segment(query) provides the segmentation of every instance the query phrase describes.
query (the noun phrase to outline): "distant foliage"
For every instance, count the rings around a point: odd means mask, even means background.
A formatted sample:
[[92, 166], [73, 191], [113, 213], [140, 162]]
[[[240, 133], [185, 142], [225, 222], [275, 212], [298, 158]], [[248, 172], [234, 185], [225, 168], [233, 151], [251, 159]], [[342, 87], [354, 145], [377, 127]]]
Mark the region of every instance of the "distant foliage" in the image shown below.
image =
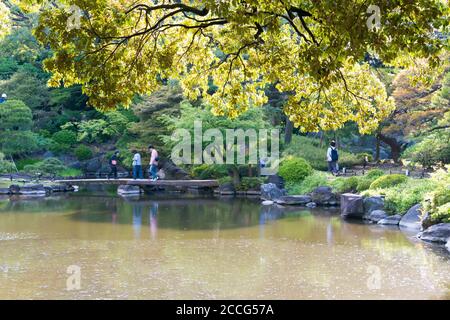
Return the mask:
[[47, 158], [42, 161], [32, 165], [28, 165], [24, 167], [24, 171], [28, 173], [35, 174], [40, 174], [46, 176], [54, 176], [58, 175], [61, 171], [65, 170], [66, 168], [62, 162], [59, 159], [55, 158]]
[[281, 163], [278, 174], [287, 182], [302, 182], [305, 178], [313, 173], [313, 169], [309, 163], [305, 159], [297, 157], [289, 156], [281, 161]]
[[[292, 142], [285, 148], [284, 153], [286, 155], [291, 155], [304, 158], [309, 162], [314, 169], [324, 171], [328, 171], [328, 166], [326, 160], [327, 145], [325, 142], [321, 148], [320, 145], [320, 141], [317, 139], [301, 136], [294, 136]], [[339, 164], [340, 168], [344, 167], [349, 168], [359, 164], [362, 164], [363, 158], [354, 154], [341, 149], [339, 149]]]
[[398, 174], [392, 174], [388, 175], [382, 176], [373, 181], [371, 185], [370, 184], [370, 189], [376, 189], [387, 188], [395, 186], [402, 183], [406, 182], [408, 179], [406, 175]]
[[211, 165], [207, 164], [203, 164], [201, 165], [197, 165], [192, 167], [191, 173], [193, 177], [200, 179], [217, 179], [225, 177], [229, 175], [229, 171], [226, 166], [227, 165], [217, 165], [213, 164]]
[[5, 159], [5, 155], [4, 154], [0, 152], [0, 173], [10, 173], [14, 171], [15, 171], [15, 169], [13, 163]]
[[92, 150], [88, 147], [84, 145], [79, 145], [81, 146], [76, 147], [74, 151], [74, 154], [80, 162], [86, 160], [91, 159], [93, 155]]

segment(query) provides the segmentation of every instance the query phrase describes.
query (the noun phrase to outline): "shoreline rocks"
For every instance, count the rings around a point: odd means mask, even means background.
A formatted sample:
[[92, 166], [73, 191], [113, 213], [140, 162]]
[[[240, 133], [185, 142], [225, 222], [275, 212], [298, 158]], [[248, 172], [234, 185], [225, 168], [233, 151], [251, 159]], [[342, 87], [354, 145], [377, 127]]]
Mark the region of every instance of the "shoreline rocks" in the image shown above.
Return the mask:
[[379, 220], [377, 224], [382, 225], [394, 225], [398, 226], [400, 221], [402, 217], [401, 215], [397, 214], [395, 215], [389, 216], [383, 219]]
[[305, 195], [295, 195], [291, 196], [282, 196], [275, 200], [276, 204], [287, 205], [305, 205], [312, 202], [312, 200], [311, 196]]
[[368, 219], [369, 220], [375, 223], [377, 223], [382, 220], [388, 218], [388, 217], [387, 213], [383, 210], [374, 210], [369, 214]]
[[418, 238], [425, 241], [432, 242], [441, 243], [446, 244], [447, 243], [449, 238], [450, 238], [450, 223], [440, 223], [430, 227], [423, 231], [424, 232], [419, 233]]
[[278, 188], [276, 184], [274, 183], [269, 183], [265, 184], [261, 184], [261, 199], [264, 200], [274, 201], [278, 199], [283, 196], [286, 196], [286, 191], [287, 190]]
[[139, 195], [142, 193], [142, 189], [138, 186], [128, 185], [120, 185], [117, 190], [117, 193], [122, 196], [132, 196]]
[[362, 196], [357, 194], [346, 193], [341, 195], [341, 216], [344, 218], [362, 219], [364, 215], [363, 197]]
[[311, 202], [315, 202], [317, 206], [335, 206], [339, 205], [340, 201], [339, 196], [332, 192], [332, 188], [327, 186], [321, 186], [323, 187], [318, 187], [311, 192], [310, 194], [311, 198]]
[[419, 203], [409, 209], [406, 214], [402, 216], [402, 218], [399, 223], [399, 227], [414, 230], [419, 230], [419, 232], [422, 228], [421, 219], [421, 211], [422, 207]]
[[370, 197], [364, 198], [363, 202], [364, 212], [364, 219], [371, 220], [370, 216], [373, 211], [382, 210], [384, 209], [384, 199], [380, 196], [372, 196], [374, 197]]

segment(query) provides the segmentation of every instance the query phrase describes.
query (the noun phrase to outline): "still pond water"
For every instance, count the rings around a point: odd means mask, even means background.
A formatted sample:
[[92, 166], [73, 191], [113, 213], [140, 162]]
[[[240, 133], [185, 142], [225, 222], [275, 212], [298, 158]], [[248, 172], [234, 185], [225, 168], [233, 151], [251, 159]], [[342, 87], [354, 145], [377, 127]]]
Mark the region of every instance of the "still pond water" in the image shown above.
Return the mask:
[[[0, 299], [297, 299], [412, 299], [450, 299], [450, 258], [444, 249], [423, 243], [397, 229], [342, 221], [336, 211], [298, 209], [287, 211], [272, 207], [262, 207], [258, 201], [247, 199], [216, 199], [212, 197], [168, 195], [125, 199], [114, 196], [93, 193], [68, 195], [42, 199], [0, 199]], [[69, 265], [80, 269], [80, 290], [67, 290]]]

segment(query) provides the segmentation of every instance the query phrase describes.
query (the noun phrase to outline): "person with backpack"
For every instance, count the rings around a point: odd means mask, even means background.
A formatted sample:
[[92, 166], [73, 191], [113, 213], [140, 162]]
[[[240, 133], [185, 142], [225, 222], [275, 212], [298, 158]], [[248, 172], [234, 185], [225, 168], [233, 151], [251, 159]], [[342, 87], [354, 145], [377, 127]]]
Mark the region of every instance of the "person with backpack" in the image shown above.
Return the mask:
[[338, 173], [338, 164], [339, 156], [338, 151], [336, 147], [336, 141], [332, 140], [329, 147], [327, 151], [327, 156], [328, 168], [330, 172], [334, 175]]
[[118, 163], [118, 159], [119, 151], [115, 151], [111, 158], [110, 159], [110, 165], [111, 171], [109, 176], [108, 174], [108, 178], [109, 178], [111, 174], [114, 178], [115, 179], [119, 178], [118, 177], [117, 170]]
[[135, 150], [133, 150], [133, 155], [134, 153], [132, 165], [133, 169], [133, 178], [134, 180], [139, 179], [143, 179], [143, 173], [142, 169], [141, 156], [139, 152]]

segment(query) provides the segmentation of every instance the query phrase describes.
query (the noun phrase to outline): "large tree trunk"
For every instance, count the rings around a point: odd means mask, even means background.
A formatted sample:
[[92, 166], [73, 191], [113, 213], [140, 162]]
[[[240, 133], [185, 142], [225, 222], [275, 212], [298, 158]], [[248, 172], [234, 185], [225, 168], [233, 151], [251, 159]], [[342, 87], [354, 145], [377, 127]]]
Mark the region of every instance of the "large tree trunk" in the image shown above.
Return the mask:
[[376, 140], [376, 147], [375, 158], [375, 162], [379, 162], [380, 160], [380, 144], [381, 142], [378, 134], [377, 133]]
[[401, 155], [402, 149], [402, 144], [399, 142], [394, 138], [386, 136], [380, 133], [377, 136], [377, 138], [388, 145], [390, 147], [391, 151], [391, 155], [394, 162], [398, 163], [399, 160]]
[[291, 122], [289, 118], [286, 114], [286, 120], [285, 133], [285, 137], [284, 141], [286, 145], [290, 144], [292, 140], [293, 130], [293, 125], [292, 120]]

